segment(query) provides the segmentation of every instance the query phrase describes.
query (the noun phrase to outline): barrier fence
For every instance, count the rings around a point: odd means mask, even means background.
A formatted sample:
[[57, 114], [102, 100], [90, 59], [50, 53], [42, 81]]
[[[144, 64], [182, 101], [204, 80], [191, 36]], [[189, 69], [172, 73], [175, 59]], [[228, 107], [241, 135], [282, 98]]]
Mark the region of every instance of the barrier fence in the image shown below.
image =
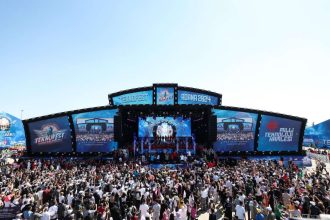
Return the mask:
[[322, 162], [326, 163], [330, 163], [329, 157], [328, 155], [318, 154], [310, 152], [307, 152], [306, 155], [311, 158], [322, 161]]

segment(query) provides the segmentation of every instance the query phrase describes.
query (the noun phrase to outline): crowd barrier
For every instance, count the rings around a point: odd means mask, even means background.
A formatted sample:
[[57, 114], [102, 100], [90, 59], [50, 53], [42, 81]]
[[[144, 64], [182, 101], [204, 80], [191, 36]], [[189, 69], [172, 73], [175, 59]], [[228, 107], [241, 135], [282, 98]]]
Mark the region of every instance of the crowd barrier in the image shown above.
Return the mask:
[[330, 161], [328, 155], [319, 154], [308, 152], [307, 151], [306, 155], [311, 158], [322, 161], [322, 162], [326, 163], [330, 163]]

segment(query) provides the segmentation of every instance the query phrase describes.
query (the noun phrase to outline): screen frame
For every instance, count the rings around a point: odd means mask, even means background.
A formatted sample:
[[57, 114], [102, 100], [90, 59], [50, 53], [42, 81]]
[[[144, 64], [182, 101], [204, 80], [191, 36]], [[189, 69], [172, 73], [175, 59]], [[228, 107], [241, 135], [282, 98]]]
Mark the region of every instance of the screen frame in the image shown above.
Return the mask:
[[[71, 125], [72, 123], [73, 129], [73, 133], [72, 137], [74, 145], [75, 152], [78, 153], [87, 153], [84, 151], [78, 151], [77, 147], [76, 134], [76, 129], [74, 125], [73, 116], [73, 115], [77, 115], [83, 113], [87, 113], [101, 111], [109, 110], [109, 111], [113, 110], [117, 110], [117, 112], [115, 116], [114, 114], [114, 117], [120, 113], [118, 108], [106, 107], [99, 107], [101, 108], [97, 108], [87, 109], [79, 110], [71, 112], [70, 113]], [[89, 151], [89, 153], [100, 153], [97, 151]], [[114, 125], [114, 136], [115, 134], [115, 123], [113, 123]], [[112, 153], [110, 152], [101, 152], [104, 153]]]
[[[28, 153], [33, 154], [51, 154], [66, 153], [70, 153], [75, 152], [72, 137], [73, 130], [70, 116], [66, 114], [62, 113], [58, 113], [60, 114], [57, 114], [46, 116], [36, 118], [29, 120], [24, 120], [23, 123], [25, 131], [26, 137], [26, 143], [27, 147], [26, 148]], [[66, 117], [68, 118], [69, 128], [70, 128], [71, 150], [69, 151], [61, 152], [57, 152], [49, 151], [51, 152], [41, 151], [32, 151], [32, 143], [30, 130], [30, 126], [28, 126], [32, 123], [39, 122], [47, 120], [57, 119], [58, 118], [63, 118], [61, 117]]]
[[[218, 106], [220, 107], [215, 107], [211, 108], [211, 112], [213, 109], [226, 110], [238, 111], [243, 112], [254, 113], [258, 114], [258, 120], [256, 126], [255, 138], [254, 147], [254, 152], [246, 152], [244, 153], [249, 154], [253, 153], [255, 155], [276, 154], [279, 155], [284, 154], [282, 155], [291, 154], [296, 154], [294, 153], [301, 154], [302, 152], [302, 148], [305, 128], [307, 123], [307, 119], [295, 116], [278, 113], [267, 111], [252, 109], [236, 107], [228, 106]], [[261, 124], [261, 115], [267, 115], [271, 116], [276, 117], [293, 120], [297, 121], [301, 121], [301, 125], [300, 134], [298, 145], [298, 151], [258, 151], [259, 137], [260, 128]], [[238, 154], [234, 152], [231, 153], [225, 152], [221, 154], [223, 155]], [[243, 152], [239, 152], [240, 155]]]
[[[140, 131], [139, 129], [141, 121], [145, 121], [149, 118], [153, 118], [153, 116], [149, 116], [141, 117], [142, 116], [138, 117], [138, 130], [137, 135], [138, 133], [137, 137], [140, 138], [156, 138], [153, 136], [141, 136], [139, 135]], [[184, 119], [182, 116], [177, 116], [176, 118], [182, 118], [184, 120], [189, 120], [190, 122], [190, 135], [184, 136], [175, 136], [175, 138], [188, 138], [192, 136], [192, 129], [191, 118]], [[158, 117], [159, 118], [171, 118], [171, 120], [176, 121], [176, 120], [174, 116], [156, 116], [156, 121]]]

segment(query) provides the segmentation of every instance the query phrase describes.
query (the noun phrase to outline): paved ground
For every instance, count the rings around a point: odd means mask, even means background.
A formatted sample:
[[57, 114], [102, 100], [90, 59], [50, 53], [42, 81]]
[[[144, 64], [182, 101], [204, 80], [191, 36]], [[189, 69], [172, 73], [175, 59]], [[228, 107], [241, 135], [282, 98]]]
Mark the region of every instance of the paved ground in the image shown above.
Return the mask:
[[[205, 213], [201, 215], [198, 217], [198, 220], [208, 220], [209, 216], [209, 214], [207, 213]], [[316, 165], [316, 161], [314, 160], [312, 160], [312, 167], [307, 168], [306, 167], [307, 171], [312, 172], [314, 169], [315, 171]], [[327, 163], [326, 166], [327, 171], [330, 172], [330, 163]]]

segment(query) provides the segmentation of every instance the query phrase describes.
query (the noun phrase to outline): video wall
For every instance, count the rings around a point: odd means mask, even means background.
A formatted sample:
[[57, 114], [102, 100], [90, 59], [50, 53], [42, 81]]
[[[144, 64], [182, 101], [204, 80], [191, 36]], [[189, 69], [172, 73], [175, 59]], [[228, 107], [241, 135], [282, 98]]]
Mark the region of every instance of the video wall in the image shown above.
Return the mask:
[[172, 87], [157, 87], [156, 92], [157, 96], [156, 103], [158, 105], [174, 105], [174, 88]]
[[138, 122], [138, 135], [139, 137], [148, 138], [158, 137], [162, 138], [177, 137], [191, 137], [191, 119], [189, 118], [177, 117], [176, 118], [172, 117], [147, 117], [145, 118], [139, 117]]
[[30, 135], [30, 143], [32, 152], [71, 152], [72, 150], [71, 132], [69, 120], [68, 121], [68, 116], [62, 116], [64, 117], [59, 117], [47, 119], [28, 123], [28, 127]]
[[254, 151], [254, 147], [256, 127], [258, 116], [258, 114], [238, 111], [226, 110], [214, 109], [213, 112], [217, 119], [217, 137], [216, 141], [213, 145], [215, 152], [241, 151]]
[[118, 143], [114, 141], [114, 116], [118, 113], [117, 109], [112, 110], [103, 110], [87, 112], [75, 114], [72, 115], [73, 122], [75, 131], [76, 141], [76, 148], [77, 152], [111, 152], [117, 149]]
[[205, 94], [201, 93], [184, 90], [178, 90], [178, 104], [193, 105], [203, 104], [204, 105], [210, 105], [214, 106], [218, 105], [218, 101], [219, 103], [218, 97]]
[[322, 148], [326, 148], [330, 149], [330, 120], [327, 120], [323, 122], [310, 127], [306, 128], [304, 136], [304, 145], [306, 146]]
[[299, 146], [300, 134], [302, 123], [301, 121], [293, 120], [285, 118], [278, 117], [266, 115], [261, 115], [261, 121], [259, 133], [258, 151], [298, 151]]
[[152, 105], [153, 103], [153, 91], [151, 90], [147, 90], [145, 91], [134, 92], [127, 94], [120, 95], [118, 96], [112, 97], [113, 103], [113, 105], [118, 105], [116, 106], [123, 105]]
[[17, 147], [19, 146], [24, 147], [26, 146], [25, 139], [25, 134], [23, 125], [21, 120], [7, 113], [1, 111], [0, 116], [0, 149], [4, 148]]

